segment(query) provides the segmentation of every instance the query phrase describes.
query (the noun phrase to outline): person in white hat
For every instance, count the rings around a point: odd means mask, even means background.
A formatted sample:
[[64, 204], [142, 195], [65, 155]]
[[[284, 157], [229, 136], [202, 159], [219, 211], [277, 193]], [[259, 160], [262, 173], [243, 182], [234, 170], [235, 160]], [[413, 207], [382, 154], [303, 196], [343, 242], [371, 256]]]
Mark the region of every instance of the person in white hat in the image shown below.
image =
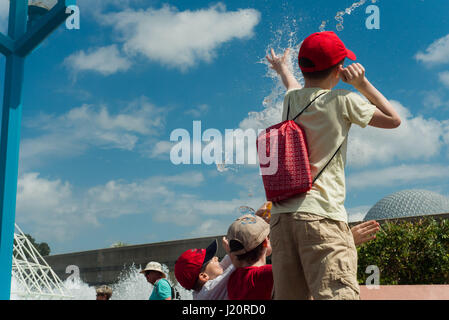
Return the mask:
[[162, 267], [160, 263], [152, 261], [147, 264], [145, 268], [140, 272], [145, 275], [146, 280], [154, 286], [151, 294], [148, 300], [172, 300], [172, 289], [170, 283], [168, 282], [166, 273], [162, 269]]

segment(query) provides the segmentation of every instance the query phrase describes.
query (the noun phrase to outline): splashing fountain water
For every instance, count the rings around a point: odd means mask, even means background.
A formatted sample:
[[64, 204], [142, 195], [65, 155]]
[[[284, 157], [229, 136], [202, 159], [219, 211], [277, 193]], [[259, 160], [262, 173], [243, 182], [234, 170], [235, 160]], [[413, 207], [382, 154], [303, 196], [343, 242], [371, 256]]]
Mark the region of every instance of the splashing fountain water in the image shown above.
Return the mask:
[[[367, 0], [361, 0], [359, 1], [354, 3], [343, 11], [339, 11], [336, 13], [335, 20], [337, 21], [336, 30], [339, 31], [343, 31], [344, 29], [344, 25], [343, 27], [344, 20], [343, 16], [346, 15], [350, 15], [353, 11], [359, 7], [364, 5], [365, 4]], [[319, 31], [324, 32], [326, 27], [327, 21], [322, 21], [321, 25], [319, 27]], [[373, 4], [377, 2], [377, 0], [370, 0]]]
[[[67, 278], [63, 283], [60, 279], [37, 250], [20, 228], [16, 224], [16, 230], [14, 236], [14, 245], [10, 300], [42, 300], [55, 299], [96, 300], [96, 288], [87, 284], [80, 279], [79, 275]], [[118, 278], [116, 283], [111, 284], [113, 291], [112, 300], [147, 300], [153, 288], [153, 287], [140, 272], [141, 270], [133, 264], [123, 269]], [[186, 290], [170, 279], [167, 279], [170, 283], [180, 295], [181, 299], [186, 300], [191, 300], [192, 296], [190, 292]], [[162, 270], [169, 275], [169, 269], [166, 265], [162, 264]]]

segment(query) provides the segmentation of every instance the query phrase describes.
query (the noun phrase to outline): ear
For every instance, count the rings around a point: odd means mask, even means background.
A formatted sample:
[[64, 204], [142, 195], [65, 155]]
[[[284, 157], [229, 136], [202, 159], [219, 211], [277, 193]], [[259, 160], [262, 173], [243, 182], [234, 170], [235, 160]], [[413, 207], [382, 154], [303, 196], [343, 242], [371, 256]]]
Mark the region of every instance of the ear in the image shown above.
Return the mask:
[[343, 65], [339, 64], [341, 65], [339, 65], [335, 68], [334, 73], [335, 78], [340, 78], [340, 72], [342, 71], [343, 67]]
[[266, 256], [270, 256], [272, 253], [272, 246], [271, 248], [269, 237], [267, 237], [264, 241], [264, 248], [266, 248]]
[[198, 277], [201, 282], [207, 282], [209, 279], [209, 277], [207, 273], [201, 272], [203, 273], [200, 273]]
[[269, 242], [268, 238], [269, 237], [265, 238], [265, 240], [263, 242], [263, 247], [266, 248], [268, 247], [268, 240]]

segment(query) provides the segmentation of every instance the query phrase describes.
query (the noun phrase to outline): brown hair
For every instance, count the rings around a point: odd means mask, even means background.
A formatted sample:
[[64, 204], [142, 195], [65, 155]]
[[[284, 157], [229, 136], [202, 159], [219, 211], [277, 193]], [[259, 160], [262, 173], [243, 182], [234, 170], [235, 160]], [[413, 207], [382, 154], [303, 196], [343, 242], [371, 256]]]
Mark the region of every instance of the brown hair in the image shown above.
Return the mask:
[[[325, 79], [332, 73], [335, 68], [344, 63], [345, 59], [344, 59], [332, 67], [331, 67], [321, 71], [310, 72], [306, 72], [302, 71], [304, 78], [316, 80], [321, 80]], [[311, 68], [315, 67], [315, 64], [309, 59], [303, 57], [299, 59], [299, 63], [300, 67]]]
[[[237, 259], [240, 261], [244, 261], [251, 264], [257, 262], [263, 254], [264, 246], [264, 242], [262, 242], [262, 243], [252, 250], [240, 255], [236, 255]], [[234, 240], [231, 240], [229, 245], [230, 245], [231, 252], [233, 251], [237, 251], [243, 249], [243, 245], [239, 242]]]

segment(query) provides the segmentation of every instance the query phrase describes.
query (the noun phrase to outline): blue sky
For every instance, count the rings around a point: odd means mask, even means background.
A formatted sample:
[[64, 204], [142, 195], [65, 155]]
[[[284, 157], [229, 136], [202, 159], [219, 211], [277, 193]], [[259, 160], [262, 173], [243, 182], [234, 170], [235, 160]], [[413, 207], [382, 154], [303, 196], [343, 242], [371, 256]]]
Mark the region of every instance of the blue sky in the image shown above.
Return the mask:
[[[444, 0], [428, 1], [415, 0], [377, 1], [380, 12], [380, 30], [368, 30], [365, 25], [367, 1], [344, 18], [344, 30], [337, 32], [335, 14], [349, 7], [354, 1], [171, 1], [130, 0], [122, 1], [80, 0], [81, 30], [66, 30], [63, 25], [26, 60], [21, 147], [16, 221], [24, 231], [49, 244], [54, 254], [108, 247], [116, 241], [135, 244], [224, 234], [242, 205], [257, 207], [264, 202], [263, 187], [256, 166], [230, 165], [220, 172], [215, 165], [173, 165], [170, 159], [170, 133], [179, 127], [192, 133], [193, 120], [200, 120], [203, 129], [215, 128], [224, 134], [226, 129], [263, 128], [280, 121], [280, 109], [284, 92], [279, 81], [262, 61], [268, 49], [273, 46], [279, 53], [287, 47], [297, 48], [301, 41], [326, 21], [326, 29], [336, 32], [366, 68], [368, 78], [398, 109], [403, 119], [401, 127], [391, 131], [352, 127], [348, 151], [346, 207], [351, 220], [360, 220], [371, 206], [389, 193], [410, 188], [428, 189], [449, 196], [449, 35], [448, 2]], [[7, 12], [7, 0], [0, 0], [0, 28], [5, 31]], [[299, 76], [297, 69], [294, 50], [291, 58], [293, 71]], [[352, 89], [342, 83], [338, 88]]]

